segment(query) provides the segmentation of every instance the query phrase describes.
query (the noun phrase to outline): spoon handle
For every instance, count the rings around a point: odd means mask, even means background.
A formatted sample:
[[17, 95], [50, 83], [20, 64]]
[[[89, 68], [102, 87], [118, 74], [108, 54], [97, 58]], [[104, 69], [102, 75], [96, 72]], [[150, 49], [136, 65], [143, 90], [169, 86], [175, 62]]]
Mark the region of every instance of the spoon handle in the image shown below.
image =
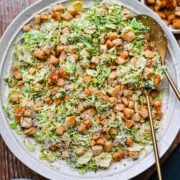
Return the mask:
[[148, 108], [149, 117], [151, 130], [153, 145], [154, 154], [155, 158], [157, 171], [158, 177], [159, 180], [162, 180], [161, 168], [160, 164], [159, 155], [157, 144], [156, 136], [155, 135], [154, 125], [152, 115], [151, 107], [150, 105], [149, 94], [150, 93], [146, 92], [146, 97]]
[[175, 84], [168, 72], [167, 69], [165, 73], [168, 80], [171, 86], [179, 100], [180, 100], [180, 93]]

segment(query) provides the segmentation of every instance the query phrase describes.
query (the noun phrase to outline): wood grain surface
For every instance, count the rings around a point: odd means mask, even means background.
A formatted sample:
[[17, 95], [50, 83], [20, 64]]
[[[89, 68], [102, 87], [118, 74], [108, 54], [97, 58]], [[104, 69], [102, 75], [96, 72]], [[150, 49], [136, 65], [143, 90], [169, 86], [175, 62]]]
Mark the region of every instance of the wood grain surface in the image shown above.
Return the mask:
[[[0, 136], [0, 180], [8, 180], [18, 178], [29, 178], [35, 180], [46, 180], [46, 178], [44, 178], [33, 171], [27, 167], [16, 158], [10, 151]], [[0, 38], [7, 27], [10, 23], [16, 16], [19, 13], [28, 6], [34, 2], [36, 1], [34, 0], [0, 0]], [[168, 151], [161, 160], [161, 163], [164, 163], [171, 154], [176, 147], [180, 144], [180, 132], [172, 145]], [[152, 174], [156, 169], [154, 165], [146, 171], [135, 178], [133, 179], [136, 180], [140, 180], [145, 179], [145, 180], [149, 179]], [[176, 35], [175, 37], [180, 45], [180, 35]]]

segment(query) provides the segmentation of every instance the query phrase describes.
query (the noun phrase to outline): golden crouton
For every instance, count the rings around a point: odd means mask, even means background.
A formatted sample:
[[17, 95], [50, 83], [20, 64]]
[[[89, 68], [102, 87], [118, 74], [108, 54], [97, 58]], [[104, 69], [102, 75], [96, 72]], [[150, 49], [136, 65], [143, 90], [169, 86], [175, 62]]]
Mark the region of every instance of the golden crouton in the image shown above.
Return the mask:
[[175, 17], [175, 16], [176, 15], [172, 14], [168, 16], [167, 20], [169, 24], [172, 24], [173, 20]]
[[175, 18], [173, 21], [173, 27], [176, 29], [180, 29], [180, 18]]
[[159, 10], [167, 5], [167, 0], [156, 0], [155, 7], [155, 11], [159, 11]]
[[67, 10], [65, 13], [61, 15], [62, 18], [67, 21], [70, 21], [73, 17]]
[[155, 1], [157, 0], [146, 0], [145, 3], [148, 4], [155, 4]]
[[167, 2], [166, 6], [170, 9], [174, 9], [176, 6], [176, 0], [167, 0]]
[[176, 10], [175, 13], [176, 16], [180, 17], [180, 9], [178, 10]]

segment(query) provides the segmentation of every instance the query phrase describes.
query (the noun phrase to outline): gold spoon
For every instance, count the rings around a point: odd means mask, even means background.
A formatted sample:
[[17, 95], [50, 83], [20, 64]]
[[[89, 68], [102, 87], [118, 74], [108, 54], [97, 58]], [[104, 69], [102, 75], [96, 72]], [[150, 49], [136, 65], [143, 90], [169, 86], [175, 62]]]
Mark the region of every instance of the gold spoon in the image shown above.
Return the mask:
[[[141, 14], [136, 16], [136, 19], [140, 20], [144, 25], [150, 28], [150, 32], [149, 30], [150, 35], [150, 39], [151, 41], [155, 46], [161, 58], [161, 64], [164, 65], [165, 65], [165, 58], [167, 50], [167, 41], [166, 36], [163, 30], [159, 24], [152, 18], [149, 16]], [[165, 73], [165, 74], [171, 86], [179, 100], [180, 100], [180, 93], [172, 79], [169, 74], [166, 68]]]

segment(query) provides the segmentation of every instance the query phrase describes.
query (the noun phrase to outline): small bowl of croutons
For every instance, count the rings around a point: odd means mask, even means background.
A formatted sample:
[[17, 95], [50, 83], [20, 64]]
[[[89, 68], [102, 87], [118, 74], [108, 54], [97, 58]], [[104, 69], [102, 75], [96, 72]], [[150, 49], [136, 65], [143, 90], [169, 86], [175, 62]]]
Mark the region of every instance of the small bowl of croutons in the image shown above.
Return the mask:
[[163, 21], [168, 25], [171, 31], [175, 34], [180, 33], [180, 0], [141, 0], [142, 4], [143, 3], [151, 9], [160, 16]]

